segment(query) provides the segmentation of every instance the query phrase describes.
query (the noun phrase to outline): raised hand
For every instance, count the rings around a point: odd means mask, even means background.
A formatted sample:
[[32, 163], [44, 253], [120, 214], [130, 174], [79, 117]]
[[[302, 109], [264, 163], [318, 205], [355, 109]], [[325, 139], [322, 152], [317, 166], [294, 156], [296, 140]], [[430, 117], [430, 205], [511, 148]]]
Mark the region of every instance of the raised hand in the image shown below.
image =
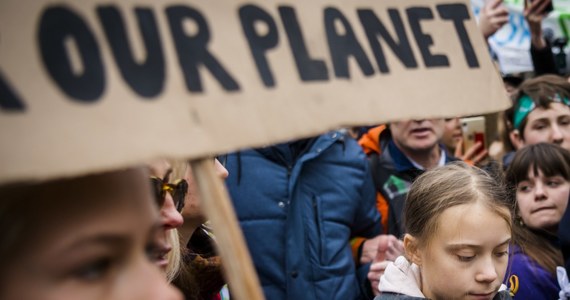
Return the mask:
[[463, 154], [463, 140], [462, 138], [459, 142], [458, 140], [455, 150], [454, 156], [458, 158], [471, 165], [476, 165], [484, 159], [488, 154], [488, 150], [486, 149], [480, 150], [483, 148], [483, 144], [481, 142], [477, 142], [468, 149]]
[[[402, 241], [398, 240], [394, 235], [380, 235], [368, 241], [372, 241], [369, 245], [370, 252], [368, 254], [375, 252], [369, 272], [367, 276], [371, 284], [372, 290], [376, 296], [380, 293], [378, 289], [380, 278], [383, 274], [385, 269], [391, 261], [393, 261], [399, 256], [403, 254], [404, 250]], [[374, 246], [376, 251], [372, 250]]]
[[502, 4], [504, 0], [490, 0], [485, 3], [483, 8], [480, 13], [479, 20], [479, 27], [485, 39], [487, 39], [500, 29], [503, 25], [507, 23], [509, 19], [508, 10]]
[[551, 0], [526, 0], [523, 14], [528, 23], [531, 36], [531, 41], [534, 46], [539, 49], [546, 47], [546, 43], [543, 38], [542, 31], [542, 20], [547, 16], [550, 11], [545, 9], [552, 4]]

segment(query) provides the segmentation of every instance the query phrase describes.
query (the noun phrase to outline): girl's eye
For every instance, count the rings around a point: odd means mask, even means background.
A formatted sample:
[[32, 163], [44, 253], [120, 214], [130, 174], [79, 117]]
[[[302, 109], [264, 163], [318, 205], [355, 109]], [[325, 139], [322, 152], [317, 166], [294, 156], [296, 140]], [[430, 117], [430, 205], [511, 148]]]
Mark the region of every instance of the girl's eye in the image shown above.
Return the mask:
[[517, 189], [518, 191], [523, 192], [527, 192], [531, 191], [531, 186], [526, 184], [522, 184], [524, 185], [519, 185]]
[[475, 255], [471, 256], [467, 256], [457, 255], [457, 256], [459, 260], [459, 261], [464, 262], [468, 262], [472, 261], [475, 257]]
[[551, 187], [555, 187], [561, 184], [559, 183], [561, 182], [559, 182], [555, 180], [549, 180], [548, 182], [547, 180], [547, 185]]
[[552, 176], [554, 177], [546, 178], [546, 184], [551, 187], [556, 187], [561, 185], [566, 181], [563, 177], [559, 176]]
[[495, 255], [500, 258], [500, 257], [504, 257], [507, 256], [508, 258], [509, 252], [507, 251], [500, 251], [502, 252], [497, 252]]
[[107, 258], [103, 258], [98, 260], [97, 260], [80, 267], [73, 272], [75, 277], [81, 280], [88, 281], [94, 281], [102, 279], [110, 270], [112, 263], [111, 259]]

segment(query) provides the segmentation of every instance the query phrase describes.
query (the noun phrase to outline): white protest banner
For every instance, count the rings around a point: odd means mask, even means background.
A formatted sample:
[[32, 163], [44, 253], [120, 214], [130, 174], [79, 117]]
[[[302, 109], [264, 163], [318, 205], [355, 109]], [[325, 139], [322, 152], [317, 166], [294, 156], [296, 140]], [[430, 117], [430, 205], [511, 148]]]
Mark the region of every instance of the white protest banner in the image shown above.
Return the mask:
[[[504, 0], [503, 4], [509, 12], [509, 22], [493, 35], [489, 39], [489, 44], [496, 55], [502, 72], [507, 74], [533, 71], [533, 67], [530, 52], [530, 44], [531, 36], [528, 25], [523, 14], [525, 0]], [[552, 40], [559, 38], [569, 38], [570, 28], [570, 0], [552, 0], [554, 10], [542, 21], [543, 35]], [[473, 11], [477, 19], [481, 10], [484, 6], [487, 0], [471, 0]], [[564, 51], [568, 53], [569, 49], [565, 47]]]
[[3, 0], [0, 4], [0, 182], [70, 176], [131, 165], [158, 156], [194, 158], [316, 134], [344, 125], [371, 124], [401, 119], [479, 114], [505, 109], [509, 104], [470, 9], [468, 0], [420, 0], [222, 1], [203, 0], [181, 1], [164, 0], [66, 1], [31, 0], [27, 1]]

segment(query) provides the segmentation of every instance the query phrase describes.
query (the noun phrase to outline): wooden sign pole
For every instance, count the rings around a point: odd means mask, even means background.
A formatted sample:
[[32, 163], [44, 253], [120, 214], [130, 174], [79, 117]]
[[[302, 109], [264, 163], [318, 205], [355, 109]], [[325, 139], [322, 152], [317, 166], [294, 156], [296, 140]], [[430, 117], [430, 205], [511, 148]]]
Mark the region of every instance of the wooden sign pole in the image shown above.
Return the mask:
[[206, 216], [212, 225], [217, 242], [217, 248], [222, 260], [222, 265], [231, 290], [232, 299], [245, 300], [260, 300], [265, 299], [261, 291], [259, 282], [248, 251], [228, 194], [224, 184], [216, 173], [215, 166], [212, 158], [205, 158], [190, 161], [195, 180], [198, 186], [199, 192], [201, 199], [201, 204]]

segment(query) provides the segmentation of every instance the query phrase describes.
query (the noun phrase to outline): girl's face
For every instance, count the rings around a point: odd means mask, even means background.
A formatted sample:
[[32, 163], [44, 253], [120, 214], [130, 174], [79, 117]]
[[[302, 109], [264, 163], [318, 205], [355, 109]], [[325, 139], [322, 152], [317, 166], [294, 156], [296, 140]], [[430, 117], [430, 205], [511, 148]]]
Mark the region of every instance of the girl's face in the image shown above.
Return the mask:
[[161, 229], [154, 201], [151, 197], [148, 175], [143, 169], [111, 175], [105, 175], [87, 180], [81, 186], [71, 185], [61, 192], [42, 195], [42, 201], [35, 201], [33, 209], [42, 212], [35, 214], [32, 234], [28, 238], [32, 241], [5, 271], [6, 277], [0, 297], [7, 300], [58, 299], [107, 299], [111, 300], [138, 299], [182, 299], [180, 294], [166, 283], [164, 276], [151, 260], [159, 240], [157, 236]]
[[[169, 231], [173, 229], [178, 228], [183, 224], [183, 218], [181, 214], [177, 209], [172, 195], [166, 192], [164, 202], [160, 208], [159, 206], [160, 217], [160, 221], [162, 232], [162, 239], [163, 241], [159, 250], [156, 254], [156, 264], [165, 272], [168, 264], [168, 253], [173, 250], [168, 238]], [[166, 178], [171, 171], [171, 165], [165, 159], [160, 159], [149, 164], [150, 175], [161, 179], [173, 181], [173, 178]]]
[[[411, 256], [413, 262], [420, 266], [421, 274], [421, 289], [426, 298], [435, 299], [492, 299], [498, 291], [506, 271], [508, 258], [508, 250], [511, 234], [509, 225], [503, 218], [480, 203], [455, 206], [447, 209], [439, 217], [437, 231], [423, 247], [419, 247]], [[492, 228], [492, 230], [483, 230], [483, 228]]]
[[[180, 227], [183, 223], [183, 219], [181, 213], [177, 211], [176, 206], [172, 197], [171, 193], [166, 193], [164, 202], [160, 208], [161, 221], [165, 231], [176, 228]], [[161, 179], [167, 179], [171, 182], [179, 178], [164, 178], [170, 173], [172, 169], [170, 165], [167, 160], [161, 159], [149, 164], [150, 175], [157, 177]]]
[[461, 123], [459, 118], [450, 118], [445, 120], [445, 124], [442, 139], [443, 144], [449, 149], [455, 149], [457, 144], [462, 138], [462, 132]]
[[543, 229], [551, 231], [556, 231], [561, 218], [567, 207], [570, 193], [570, 183], [561, 176], [546, 177], [541, 170], [538, 170], [538, 174], [534, 174], [532, 167], [528, 175], [528, 179], [519, 183], [517, 186], [516, 193], [518, 213], [527, 227], [538, 229]]
[[520, 139], [520, 141], [523, 145], [529, 145], [544, 142], [557, 144], [570, 151], [570, 107], [561, 103], [551, 103], [549, 109], [545, 109], [538, 107], [527, 115], [527, 122], [523, 133], [524, 139]]

